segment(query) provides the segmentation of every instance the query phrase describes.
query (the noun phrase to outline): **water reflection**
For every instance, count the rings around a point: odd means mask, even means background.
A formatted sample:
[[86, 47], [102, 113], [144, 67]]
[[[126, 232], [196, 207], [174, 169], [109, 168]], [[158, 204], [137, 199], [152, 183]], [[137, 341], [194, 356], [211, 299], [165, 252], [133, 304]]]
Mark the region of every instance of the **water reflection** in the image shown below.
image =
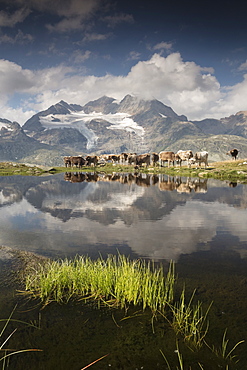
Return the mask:
[[207, 193], [207, 179], [199, 179], [183, 178], [179, 176], [172, 177], [165, 175], [154, 175], [135, 173], [137, 174], [127, 173], [100, 174], [92, 173], [66, 172], [64, 176], [65, 181], [68, 181], [73, 183], [82, 182], [87, 181], [85, 182], [110, 181], [117, 181], [123, 184], [134, 184], [140, 186], [148, 187], [152, 185], [158, 184], [161, 191], [171, 191], [176, 190], [181, 193], [189, 193], [193, 190], [197, 192]]
[[54, 256], [61, 255], [71, 256], [77, 253], [93, 255], [100, 253], [115, 253], [118, 248], [123, 253], [155, 259], [177, 260], [181, 254], [188, 254], [196, 251], [218, 249], [234, 250], [243, 257], [247, 256], [247, 233], [246, 229], [247, 213], [247, 187], [243, 185], [233, 187], [229, 183], [206, 179], [134, 174], [117, 173], [113, 174], [77, 173], [68, 173], [46, 177], [0, 177], [0, 244], [38, 252]]

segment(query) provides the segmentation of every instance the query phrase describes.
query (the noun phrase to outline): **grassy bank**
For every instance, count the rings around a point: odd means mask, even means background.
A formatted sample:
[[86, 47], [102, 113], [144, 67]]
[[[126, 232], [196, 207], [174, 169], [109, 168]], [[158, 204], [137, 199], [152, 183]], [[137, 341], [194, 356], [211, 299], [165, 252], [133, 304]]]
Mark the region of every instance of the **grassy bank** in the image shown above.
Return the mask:
[[204, 167], [198, 169], [194, 166], [188, 168], [185, 164], [181, 167], [157, 167], [139, 168], [137, 169], [132, 166], [118, 165], [106, 164], [105, 166], [87, 167], [83, 167], [82, 169], [61, 167], [54, 167], [48, 168], [41, 166], [23, 164], [8, 162], [0, 162], [0, 176], [23, 175], [39, 176], [44, 173], [79, 172], [83, 172], [110, 173], [117, 172], [128, 172], [132, 173], [134, 172], [154, 174], [165, 174], [173, 176], [195, 177], [212, 178], [234, 182], [247, 183], [247, 159], [243, 159], [234, 161], [233, 160], [209, 163], [209, 165], [205, 170]]
[[42, 166], [25, 164], [10, 162], [0, 162], [0, 176], [8, 176], [17, 175], [28, 176], [26, 175], [33, 176], [37, 176], [42, 174], [43, 173], [48, 172], [52, 172], [53, 168], [41, 168]]
[[[222, 180], [226, 180], [230, 181], [235, 182], [247, 183], [247, 159], [233, 161], [233, 160], [218, 162], [214, 162], [210, 163], [206, 170], [202, 164], [202, 168], [196, 168], [194, 164], [190, 169], [185, 164], [181, 167], [151, 167], [145, 168], [145, 167], [136, 169], [132, 166], [116, 165], [108, 164], [102, 167], [83, 167], [82, 171], [87, 172], [96, 171], [94, 172], [101, 173], [124, 172], [129, 172], [131, 173], [136, 172], [154, 174], [165, 174], [173, 176], [195, 177], [212, 178]], [[73, 168], [57, 167], [54, 170], [57, 172], [74, 172], [78, 169]]]

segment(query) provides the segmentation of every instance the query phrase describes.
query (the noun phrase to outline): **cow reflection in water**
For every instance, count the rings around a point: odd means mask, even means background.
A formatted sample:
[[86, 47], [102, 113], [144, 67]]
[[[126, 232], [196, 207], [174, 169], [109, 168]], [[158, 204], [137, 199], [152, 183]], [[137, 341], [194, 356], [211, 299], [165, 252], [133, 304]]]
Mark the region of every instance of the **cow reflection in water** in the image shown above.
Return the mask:
[[144, 174], [136, 173], [137, 174], [129, 173], [120, 173], [104, 174], [73, 172], [66, 172], [64, 176], [64, 181], [69, 181], [73, 183], [84, 182], [82, 181], [91, 182], [95, 182], [99, 181], [106, 182], [118, 182], [122, 184], [132, 185], [133, 184], [143, 187], [147, 187], [158, 184], [159, 190], [164, 191], [173, 191], [175, 190], [179, 193], [190, 193], [193, 189], [195, 193], [207, 193], [207, 179], [197, 179], [193, 180], [188, 177], [185, 181], [180, 177], [172, 177], [164, 175], [157, 176], [159, 175]]
[[118, 182], [122, 184], [129, 184], [127, 185], [135, 184], [139, 186], [146, 187], [157, 184], [159, 182], [159, 178], [157, 175], [143, 174], [135, 173], [137, 174], [127, 173], [128, 174], [120, 173], [104, 174], [74, 172], [66, 172], [64, 176], [64, 180], [74, 183], [86, 181], [84, 182], [95, 182], [99, 181], [106, 182]]
[[72, 172], [66, 172], [64, 176], [64, 180], [67, 181], [74, 183], [82, 182], [86, 181], [87, 182], [97, 182], [99, 177], [98, 175], [94, 173], [90, 173]]
[[66, 172], [64, 176], [64, 180], [67, 181], [69, 181], [73, 183], [82, 182], [86, 180], [86, 174], [79, 172], [74, 173], [70, 172]]
[[162, 191], [172, 191], [176, 190], [179, 193], [191, 193], [193, 189], [195, 193], [206, 193], [207, 191], [207, 179], [197, 179], [193, 180], [189, 178], [188, 177], [185, 181], [180, 177], [161, 176], [159, 180], [159, 189]]

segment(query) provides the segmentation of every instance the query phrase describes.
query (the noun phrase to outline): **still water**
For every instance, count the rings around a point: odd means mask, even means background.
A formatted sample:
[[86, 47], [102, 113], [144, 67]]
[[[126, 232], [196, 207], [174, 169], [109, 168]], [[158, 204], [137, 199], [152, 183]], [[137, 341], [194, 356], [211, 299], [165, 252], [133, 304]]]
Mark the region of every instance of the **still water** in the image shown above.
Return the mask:
[[124, 174], [102, 175], [76, 173], [74, 174], [62, 174], [45, 177], [0, 177], [0, 244], [22, 249], [53, 257], [70, 257], [78, 253], [95, 257], [102, 253], [116, 253], [116, 249], [128, 255], [153, 259], [178, 260], [181, 255], [200, 251], [217, 250], [230, 250], [236, 252], [244, 259], [247, 255], [247, 186], [218, 181], [210, 179], [172, 178], [165, 175], [157, 176]]
[[[238, 342], [247, 338], [247, 185], [207, 179], [127, 174], [117, 174], [111, 175], [87, 173], [69, 173], [42, 177], [14, 176], [0, 178], [0, 244], [55, 258], [72, 257], [78, 254], [86, 254], [92, 258], [120, 252], [134, 258], [147, 258], [166, 265], [171, 259], [175, 261], [179, 293], [185, 285], [188, 299], [195, 290], [195, 301], [201, 301], [206, 308], [213, 302], [209, 315], [209, 332], [206, 338], [209, 344], [219, 350], [226, 327], [229, 350]], [[190, 351], [181, 340], [177, 341], [167, 321], [161, 317], [152, 318], [152, 313], [130, 308], [123, 310], [93, 309], [79, 302], [61, 306], [54, 303], [42, 309], [36, 302], [23, 300], [13, 292], [0, 289], [0, 317], [7, 317], [17, 302], [14, 318], [22, 321], [35, 323], [40, 329], [10, 322], [9, 334], [18, 327], [9, 343], [10, 348], [38, 348], [44, 351], [11, 357], [10, 369], [47, 370], [79, 370], [91, 362], [107, 354], [106, 358], [93, 365], [90, 369], [111, 369], [136, 370], [169, 369], [160, 351], [165, 354], [172, 370], [180, 369], [176, 346], [182, 352], [184, 369], [199, 370], [212, 370], [216, 369], [247, 370], [247, 343], [240, 344], [234, 352], [239, 363], [230, 362], [229, 368], [207, 347], [197, 352]]]

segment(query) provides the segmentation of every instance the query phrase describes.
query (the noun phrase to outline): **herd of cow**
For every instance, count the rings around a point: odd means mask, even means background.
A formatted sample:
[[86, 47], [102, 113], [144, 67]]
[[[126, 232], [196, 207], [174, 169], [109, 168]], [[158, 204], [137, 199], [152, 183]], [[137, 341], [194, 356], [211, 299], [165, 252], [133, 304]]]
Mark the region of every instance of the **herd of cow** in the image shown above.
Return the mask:
[[[81, 168], [84, 166], [92, 166], [103, 165], [108, 162], [115, 164], [121, 164], [134, 165], [137, 169], [143, 165], [147, 167], [151, 165], [154, 166], [158, 165], [163, 167], [167, 161], [168, 168], [172, 164], [181, 166], [182, 162], [186, 162], [189, 168], [193, 164], [201, 166], [202, 163], [204, 163], [205, 169], [208, 165], [208, 152], [206, 151], [197, 152], [193, 154], [192, 150], [179, 150], [176, 154], [172, 151], [162, 151], [159, 153], [147, 153], [139, 155], [135, 153], [107, 154], [97, 155], [88, 155], [84, 157], [80, 156], [68, 156], [64, 157], [64, 163], [65, 167], [74, 167]], [[225, 154], [232, 156], [235, 160], [239, 152], [237, 149], [233, 149]]]

